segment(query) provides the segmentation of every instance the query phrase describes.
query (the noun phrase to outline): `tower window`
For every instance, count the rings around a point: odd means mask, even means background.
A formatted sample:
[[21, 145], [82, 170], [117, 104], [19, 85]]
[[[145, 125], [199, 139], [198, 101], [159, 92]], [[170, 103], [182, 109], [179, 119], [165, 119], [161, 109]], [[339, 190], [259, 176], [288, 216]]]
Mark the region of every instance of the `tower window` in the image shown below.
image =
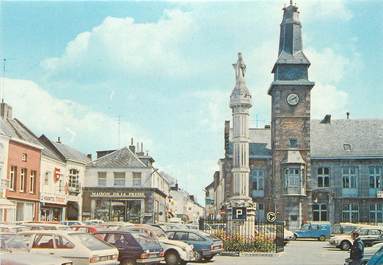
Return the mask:
[[290, 138], [289, 141], [289, 147], [292, 148], [297, 148], [298, 146], [298, 140], [295, 138]]

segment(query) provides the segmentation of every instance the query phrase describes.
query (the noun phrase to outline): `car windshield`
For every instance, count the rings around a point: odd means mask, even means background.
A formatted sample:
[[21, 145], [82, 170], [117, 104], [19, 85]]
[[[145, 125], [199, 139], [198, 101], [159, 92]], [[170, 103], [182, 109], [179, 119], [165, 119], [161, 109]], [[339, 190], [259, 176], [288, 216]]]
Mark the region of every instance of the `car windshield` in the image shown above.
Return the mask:
[[112, 249], [113, 247], [107, 244], [101, 240], [94, 236], [86, 233], [81, 233], [77, 234], [71, 234], [72, 236], [73, 237], [77, 239], [89, 249], [92, 250], [99, 250]]
[[154, 240], [153, 239], [149, 237], [144, 234], [140, 233], [132, 233], [132, 235], [145, 251], [147, 249], [160, 248], [158, 241]]

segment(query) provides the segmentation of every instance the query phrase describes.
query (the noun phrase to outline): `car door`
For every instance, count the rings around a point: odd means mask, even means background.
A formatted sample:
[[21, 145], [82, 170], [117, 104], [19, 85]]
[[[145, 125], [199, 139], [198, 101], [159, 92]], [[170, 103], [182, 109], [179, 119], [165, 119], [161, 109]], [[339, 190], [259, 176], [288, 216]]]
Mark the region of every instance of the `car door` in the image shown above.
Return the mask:
[[54, 235], [54, 255], [58, 257], [66, 257], [70, 259], [74, 257], [79, 257], [81, 253], [78, 253], [79, 251], [80, 250], [75, 248], [75, 244], [70, 240], [67, 237], [59, 235]]
[[202, 237], [196, 233], [192, 232], [187, 232], [188, 235], [186, 243], [187, 243], [194, 246], [194, 249], [199, 250], [206, 249], [210, 249], [210, 242], [209, 242]]
[[36, 234], [34, 240], [32, 244], [31, 251], [33, 253], [41, 254], [45, 254], [55, 255], [54, 242], [54, 235], [51, 233], [45, 233], [41, 234]]

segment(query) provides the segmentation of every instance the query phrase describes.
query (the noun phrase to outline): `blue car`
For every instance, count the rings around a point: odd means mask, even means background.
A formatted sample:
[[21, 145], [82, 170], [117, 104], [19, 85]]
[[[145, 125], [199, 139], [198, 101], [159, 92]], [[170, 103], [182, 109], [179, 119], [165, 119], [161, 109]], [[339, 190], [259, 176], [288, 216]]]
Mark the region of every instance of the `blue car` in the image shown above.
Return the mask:
[[379, 249], [370, 259], [367, 264], [368, 265], [383, 265], [383, 247]]
[[179, 229], [175, 230], [170, 230], [165, 232], [170, 240], [177, 240], [182, 241], [190, 245], [192, 245], [195, 253], [195, 257], [196, 261], [200, 261], [203, 259], [206, 261], [210, 261], [213, 257], [223, 251], [223, 241], [216, 237], [200, 231], [198, 230], [190, 230]]
[[329, 223], [311, 223], [303, 224], [301, 229], [294, 232], [294, 237], [295, 239], [300, 238], [315, 238], [321, 241], [323, 241], [330, 237], [331, 233], [331, 224]]

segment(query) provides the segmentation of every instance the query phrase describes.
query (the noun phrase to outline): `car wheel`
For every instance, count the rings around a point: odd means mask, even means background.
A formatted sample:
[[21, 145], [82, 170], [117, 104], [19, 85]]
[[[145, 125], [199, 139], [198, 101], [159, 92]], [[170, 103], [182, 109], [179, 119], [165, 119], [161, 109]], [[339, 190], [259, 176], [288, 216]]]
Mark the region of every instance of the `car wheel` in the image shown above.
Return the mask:
[[205, 261], [211, 261], [213, 259], [214, 255], [212, 256], [207, 256], [203, 258]]
[[325, 241], [326, 237], [323, 235], [322, 235], [317, 239], [320, 241]]
[[197, 250], [195, 253], [195, 261], [201, 261], [202, 259], [202, 257], [201, 252], [200, 254]]
[[180, 258], [177, 252], [175, 251], [169, 251], [165, 253], [165, 260], [166, 264], [171, 265], [176, 265], [180, 264], [181, 259]]
[[350, 242], [346, 241], [342, 241], [340, 247], [341, 249], [345, 251], [349, 250], [351, 246]]
[[297, 239], [297, 235], [295, 233], [294, 236], [293, 235], [292, 240], [296, 240]]
[[136, 262], [133, 260], [125, 260], [121, 261], [120, 265], [136, 265]]

